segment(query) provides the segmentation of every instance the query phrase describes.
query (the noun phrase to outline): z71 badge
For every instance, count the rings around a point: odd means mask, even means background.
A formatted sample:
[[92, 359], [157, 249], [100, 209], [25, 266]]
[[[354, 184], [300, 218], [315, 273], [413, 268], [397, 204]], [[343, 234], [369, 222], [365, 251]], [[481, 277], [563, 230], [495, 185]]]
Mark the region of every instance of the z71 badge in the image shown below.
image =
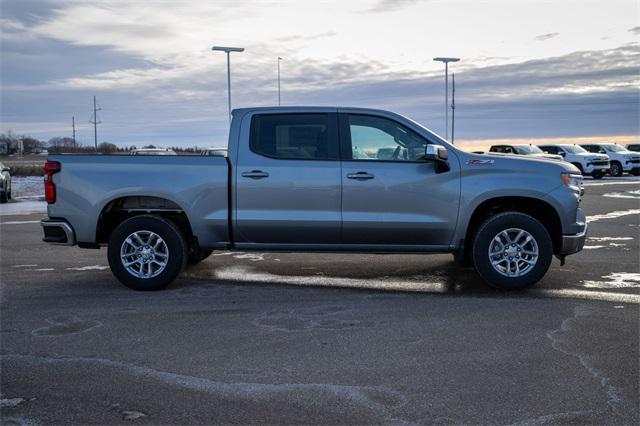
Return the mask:
[[491, 159], [470, 159], [466, 161], [467, 166], [468, 165], [482, 165], [493, 164], [495, 160]]

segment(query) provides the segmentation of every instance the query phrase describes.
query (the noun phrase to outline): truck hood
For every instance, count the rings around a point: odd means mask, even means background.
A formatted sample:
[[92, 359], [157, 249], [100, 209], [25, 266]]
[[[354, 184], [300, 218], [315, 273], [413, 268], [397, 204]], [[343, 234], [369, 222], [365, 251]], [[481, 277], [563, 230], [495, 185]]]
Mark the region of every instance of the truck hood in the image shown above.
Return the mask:
[[574, 156], [581, 157], [588, 161], [609, 160], [609, 156], [605, 154], [593, 153], [586, 152], [588, 153], [579, 153], [571, 154]]
[[534, 154], [530, 154], [527, 156], [531, 157], [540, 158], [544, 158], [556, 160], [563, 160], [563, 157], [559, 155], [555, 154], [540, 153], [536, 153]]

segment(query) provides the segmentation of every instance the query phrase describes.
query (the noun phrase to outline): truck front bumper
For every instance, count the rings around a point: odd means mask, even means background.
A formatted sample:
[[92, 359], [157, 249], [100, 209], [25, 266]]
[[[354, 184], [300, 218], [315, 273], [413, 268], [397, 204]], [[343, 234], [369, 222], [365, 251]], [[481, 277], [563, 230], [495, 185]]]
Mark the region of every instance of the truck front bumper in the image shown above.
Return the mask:
[[52, 244], [67, 245], [71, 246], [76, 244], [76, 240], [74, 231], [70, 224], [63, 220], [55, 219], [46, 219], [39, 221], [43, 229], [44, 235], [43, 241]]
[[559, 254], [564, 256], [576, 253], [582, 250], [584, 246], [586, 240], [587, 232], [587, 225], [585, 224], [583, 231], [577, 234], [569, 235], [563, 235], [562, 240], [562, 244], [561, 249]]

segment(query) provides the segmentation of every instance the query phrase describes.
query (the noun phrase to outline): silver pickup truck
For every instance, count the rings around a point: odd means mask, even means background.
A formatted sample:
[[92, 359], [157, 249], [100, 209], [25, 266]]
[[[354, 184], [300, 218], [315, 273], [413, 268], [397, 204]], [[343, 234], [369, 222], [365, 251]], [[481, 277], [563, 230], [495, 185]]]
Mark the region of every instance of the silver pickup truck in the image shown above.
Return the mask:
[[489, 285], [503, 289], [521, 289], [538, 282], [548, 270], [554, 254], [564, 263], [565, 256], [582, 250], [587, 230], [585, 216], [579, 205], [583, 191], [580, 171], [571, 164], [551, 160], [498, 155], [477, 155], [462, 151], [418, 123], [394, 113], [369, 109], [316, 107], [275, 107], [234, 109], [226, 156], [168, 156], [50, 155], [45, 167], [45, 189], [49, 218], [42, 221], [45, 242], [91, 248], [108, 247], [108, 259], [112, 272], [123, 284], [137, 290], [157, 290], [171, 283], [189, 263], [198, 263], [214, 250], [307, 251], [400, 253], [450, 252], [461, 263], [470, 263]]

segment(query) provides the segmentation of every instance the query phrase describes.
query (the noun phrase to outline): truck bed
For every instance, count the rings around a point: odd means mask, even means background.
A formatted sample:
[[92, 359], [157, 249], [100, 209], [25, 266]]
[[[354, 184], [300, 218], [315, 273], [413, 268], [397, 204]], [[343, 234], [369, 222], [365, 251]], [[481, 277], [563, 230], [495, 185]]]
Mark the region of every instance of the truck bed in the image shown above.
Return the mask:
[[154, 205], [169, 210], [182, 209], [192, 226], [193, 234], [204, 247], [226, 247], [229, 242], [229, 165], [226, 157], [206, 156], [138, 156], [116, 155], [49, 155], [49, 160], [59, 162], [62, 169], [51, 178], [56, 186], [57, 203], [47, 205], [49, 218], [65, 218], [73, 228], [78, 244], [96, 244], [96, 229], [102, 213], [117, 204], [119, 208], [144, 211], [151, 197]]

